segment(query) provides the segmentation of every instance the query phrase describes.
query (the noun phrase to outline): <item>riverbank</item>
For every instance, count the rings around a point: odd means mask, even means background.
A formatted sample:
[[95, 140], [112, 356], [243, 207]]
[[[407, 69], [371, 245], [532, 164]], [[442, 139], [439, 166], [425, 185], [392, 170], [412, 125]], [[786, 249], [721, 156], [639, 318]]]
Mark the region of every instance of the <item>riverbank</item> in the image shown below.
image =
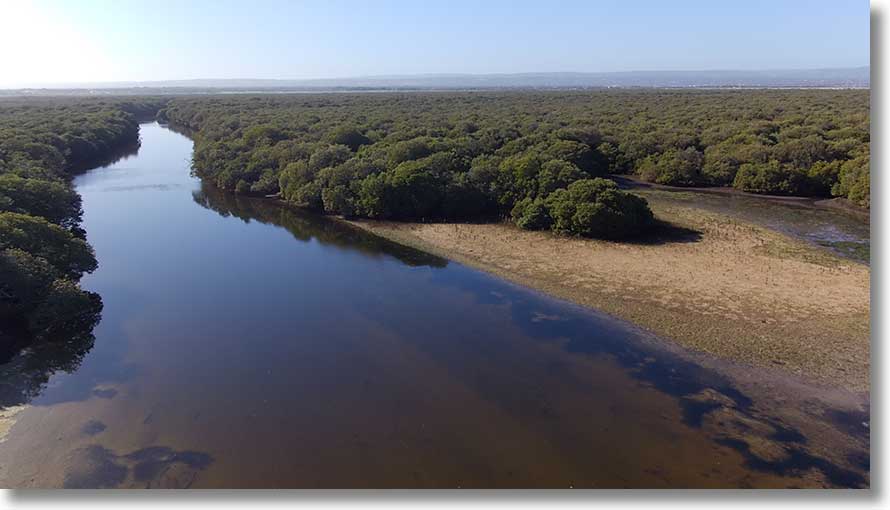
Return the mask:
[[784, 371], [831, 386], [865, 394], [869, 388], [869, 267], [833, 255], [774, 231], [721, 214], [665, 203], [651, 204], [657, 217], [687, 231], [688, 235], [649, 244], [632, 244], [558, 237], [549, 233], [524, 231], [508, 224], [412, 224], [362, 220], [349, 223], [378, 235], [471, 266], [580, 305], [592, 307], [641, 326], [684, 347], [737, 362]]

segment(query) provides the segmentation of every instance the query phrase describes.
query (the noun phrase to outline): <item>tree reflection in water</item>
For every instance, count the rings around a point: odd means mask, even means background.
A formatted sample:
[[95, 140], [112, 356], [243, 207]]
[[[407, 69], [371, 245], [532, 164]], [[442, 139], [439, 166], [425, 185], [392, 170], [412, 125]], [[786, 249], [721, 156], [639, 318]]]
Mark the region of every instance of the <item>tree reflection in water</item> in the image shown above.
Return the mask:
[[0, 367], [0, 409], [30, 402], [34, 398], [39, 395], [53, 374], [60, 372], [70, 373], [78, 369], [85, 356], [92, 348], [95, 342], [94, 329], [101, 319], [102, 306], [101, 300], [97, 300], [97, 306], [92, 310], [81, 314], [76, 321], [69, 321], [66, 330], [58, 332], [55, 337], [36, 342], [9, 357]]
[[247, 223], [254, 221], [283, 227], [297, 239], [305, 242], [315, 239], [322, 244], [335, 246], [342, 249], [356, 250], [369, 257], [391, 256], [412, 267], [423, 266], [443, 268], [449, 264], [447, 260], [373, 235], [335, 220], [288, 206], [270, 199], [237, 195], [223, 191], [205, 182], [201, 182], [201, 189], [193, 193], [193, 198], [196, 203], [225, 217], [233, 216]]

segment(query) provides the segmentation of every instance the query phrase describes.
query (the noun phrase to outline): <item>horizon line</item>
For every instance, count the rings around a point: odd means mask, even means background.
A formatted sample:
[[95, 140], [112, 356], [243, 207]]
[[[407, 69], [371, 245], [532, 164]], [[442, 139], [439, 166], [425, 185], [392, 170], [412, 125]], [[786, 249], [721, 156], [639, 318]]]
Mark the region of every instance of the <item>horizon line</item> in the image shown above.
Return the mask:
[[852, 66], [781, 68], [724, 68], [702, 69], [646, 69], [607, 71], [535, 71], [475, 73], [471, 72], [448, 72], [358, 75], [331, 77], [296, 78], [279, 77], [275, 78], [240, 77], [232, 78], [195, 77], [189, 78], [168, 78], [141, 80], [131, 79], [84, 81], [79, 80], [26, 82], [13, 85], [0, 85], [0, 89], [6, 90], [52, 88], [79, 88], [112, 84], [148, 84], [170, 82], [187, 82], [206, 81], [229, 82], [237, 81], [276, 82], [305, 82], [351, 80], [366, 80], [463, 77], [501, 77], [547, 75], [620, 75], [654, 73], [669, 74], [698, 73], [753, 73], [827, 71], [870, 69], [870, 64]]

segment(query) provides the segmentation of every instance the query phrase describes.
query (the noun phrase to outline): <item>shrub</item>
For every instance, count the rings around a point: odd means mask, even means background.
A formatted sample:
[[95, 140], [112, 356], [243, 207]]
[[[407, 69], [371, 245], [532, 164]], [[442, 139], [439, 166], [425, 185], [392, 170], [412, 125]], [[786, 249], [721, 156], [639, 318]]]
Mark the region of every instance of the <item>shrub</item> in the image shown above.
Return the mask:
[[544, 153], [548, 158], [566, 161], [574, 165], [590, 176], [603, 174], [605, 169], [597, 166], [594, 151], [587, 145], [578, 141], [568, 140], [560, 140], [549, 145]]
[[545, 203], [553, 222], [552, 228], [556, 232], [595, 238], [616, 239], [635, 237], [650, 229], [655, 223], [654, 217], [645, 200], [634, 195], [621, 191], [614, 182], [600, 178], [578, 180], [564, 189], [557, 190], [548, 196]]
[[58, 273], [45, 259], [38, 257], [16, 248], [0, 250], [0, 320], [11, 319], [27, 314], [37, 306], [42, 298], [47, 294], [50, 284], [58, 277]]
[[349, 160], [352, 156], [352, 151], [346, 145], [330, 145], [321, 148], [314, 152], [310, 158], [308, 165], [311, 170], [317, 171], [323, 168], [337, 166]]
[[732, 186], [740, 190], [754, 193], [788, 195], [801, 194], [808, 191], [812, 188], [811, 182], [806, 174], [793, 168], [785, 167], [775, 159], [761, 164], [749, 163], [743, 164], [738, 170]]
[[537, 178], [538, 187], [537, 190], [537, 196], [545, 197], [557, 189], [565, 187], [574, 182], [586, 177], [584, 173], [575, 165], [566, 161], [560, 160], [552, 160], [543, 164]]
[[516, 225], [523, 229], [530, 230], [542, 230], [549, 229], [553, 223], [548, 207], [543, 199], [539, 198], [526, 198], [516, 203], [511, 214]]
[[371, 140], [357, 129], [349, 126], [340, 126], [336, 128], [329, 134], [328, 139], [331, 144], [347, 146], [351, 151], [355, 152], [363, 145], [370, 144]]
[[321, 195], [324, 211], [330, 214], [338, 214], [347, 217], [351, 217], [355, 215], [354, 198], [345, 185], [338, 185], [332, 188], [327, 188], [322, 191]]
[[85, 291], [78, 288], [77, 284], [69, 280], [61, 279], [54, 281], [50, 286], [46, 297], [28, 317], [28, 329], [36, 338], [50, 340], [66, 340], [71, 331], [90, 330], [98, 321], [102, 306], [102, 301], [98, 294]]
[[76, 237], [70, 232], [42, 218], [7, 212], [0, 212], [0, 250], [19, 249], [46, 260], [60, 274], [70, 278], [79, 278], [82, 274], [93, 271], [97, 265], [92, 249], [84, 240]]
[[6, 174], [0, 176], [0, 211], [4, 211], [28, 214], [41, 217], [51, 222], [69, 229], [76, 227], [80, 221], [82, 213], [80, 197], [74, 190], [60, 182], [24, 178], [14, 175]]
[[651, 155], [644, 159], [638, 169], [638, 174], [646, 180], [660, 184], [684, 186], [702, 185], [705, 181], [701, 174], [703, 155], [692, 146], [682, 150], [670, 149], [659, 155]]
[[839, 180], [832, 189], [832, 194], [836, 196], [842, 196], [863, 207], [870, 207], [870, 189], [869, 166], [869, 158], [866, 156], [842, 163], [839, 173]]

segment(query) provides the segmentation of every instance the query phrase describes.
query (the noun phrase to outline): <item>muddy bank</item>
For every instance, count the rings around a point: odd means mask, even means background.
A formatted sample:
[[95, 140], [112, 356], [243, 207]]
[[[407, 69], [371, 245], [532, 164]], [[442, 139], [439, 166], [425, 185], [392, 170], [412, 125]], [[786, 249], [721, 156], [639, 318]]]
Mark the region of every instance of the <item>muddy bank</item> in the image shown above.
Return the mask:
[[620, 185], [654, 204], [674, 205], [717, 213], [779, 232], [823, 250], [865, 264], [870, 264], [870, 222], [869, 211], [841, 198], [827, 199], [757, 195], [730, 188], [685, 188], [648, 183], [621, 176], [612, 176]]
[[488, 271], [511, 281], [622, 318], [679, 343], [684, 347], [733, 361], [781, 371], [814, 380], [819, 384], [867, 394], [869, 386], [869, 268], [836, 256], [785, 235], [720, 214], [655, 201], [653, 208], [659, 217], [691, 232], [688, 237], [645, 244], [633, 244], [563, 238], [540, 232], [526, 232], [506, 224], [412, 224], [355, 220], [354, 225], [382, 236]]

